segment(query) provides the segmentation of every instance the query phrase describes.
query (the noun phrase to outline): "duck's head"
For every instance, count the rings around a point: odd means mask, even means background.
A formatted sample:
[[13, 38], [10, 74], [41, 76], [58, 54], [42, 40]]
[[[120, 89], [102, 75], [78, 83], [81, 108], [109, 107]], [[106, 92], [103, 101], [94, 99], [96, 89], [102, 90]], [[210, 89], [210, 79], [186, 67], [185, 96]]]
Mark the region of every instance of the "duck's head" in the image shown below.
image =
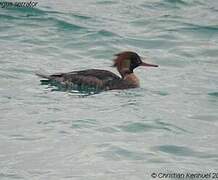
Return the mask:
[[142, 59], [137, 53], [129, 51], [125, 51], [120, 53], [114, 55], [117, 57], [114, 59], [114, 63], [113, 66], [117, 68], [117, 69], [123, 78], [126, 74], [134, 73], [133, 72], [133, 70], [138, 67], [140, 66], [157, 67], [159, 66], [157, 65], [151, 64], [143, 62], [141, 59]]

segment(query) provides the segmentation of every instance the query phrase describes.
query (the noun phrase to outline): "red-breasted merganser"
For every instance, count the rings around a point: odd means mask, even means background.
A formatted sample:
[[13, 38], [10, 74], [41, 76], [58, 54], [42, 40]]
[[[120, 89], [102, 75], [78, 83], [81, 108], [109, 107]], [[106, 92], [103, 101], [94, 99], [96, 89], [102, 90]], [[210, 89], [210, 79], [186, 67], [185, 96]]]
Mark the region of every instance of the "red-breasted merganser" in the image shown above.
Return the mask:
[[133, 72], [134, 69], [139, 66], [143, 66], [158, 67], [158, 65], [150, 64], [143, 62], [142, 61], [140, 57], [137, 53], [129, 51], [125, 51], [117, 54], [115, 56], [113, 67], [116, 67], [121, 76], [121, 77], [118, 76], [110, 71], [97, 69], [91, 69], [79, 71], [74, 71], [66, 73], [62, 73], [50, 75], [40, 74], [42, 73], [37, 73], [37, 75], [48, 80], [48, 81], [52, 81], [60, 84], [65, 87], [69, 87], [73, 88], [78, 87], [88, 87], [93, 88], [99, 90], [105, 90], [122, 89], [135, 88], [139, 87], [139, 80], [135, 75]]

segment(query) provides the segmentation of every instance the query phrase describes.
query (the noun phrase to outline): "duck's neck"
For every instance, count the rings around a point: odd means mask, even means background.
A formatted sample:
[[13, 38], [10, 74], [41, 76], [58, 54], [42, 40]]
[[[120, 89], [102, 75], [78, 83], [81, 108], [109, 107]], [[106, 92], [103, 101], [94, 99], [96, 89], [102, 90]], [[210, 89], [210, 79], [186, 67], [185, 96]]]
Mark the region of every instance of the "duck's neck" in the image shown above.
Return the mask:
[[134, 73], [129, 73], [131, 74], [125, 74], [123, 78], [125, 81], [129, 81], [128, 82], [136, 87], [139, 87], [140, 83], [138, 77], [137, 79], [137, 75], [136, 77]]
[[128, 68], [118, 68], [118, 70], [120, 74], [122, 77], [122, 79], [128, 82], [132, 85], [136, 87], [139, 87], [140, 83], [139, 84], [139, 79], [137, 78], [133, 72], [133, 71]]

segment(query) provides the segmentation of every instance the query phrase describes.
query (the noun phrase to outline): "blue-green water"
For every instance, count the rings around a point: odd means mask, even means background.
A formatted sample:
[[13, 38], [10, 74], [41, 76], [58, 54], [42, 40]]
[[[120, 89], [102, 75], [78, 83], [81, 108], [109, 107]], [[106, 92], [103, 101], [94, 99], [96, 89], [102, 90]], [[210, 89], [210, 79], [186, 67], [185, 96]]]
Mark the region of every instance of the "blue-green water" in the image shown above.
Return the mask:
[[[146, 0], [126, 1], [106, 0], [58, 1], [40, 0], [37, 6], [32, 9], [16, 8], [0, 9], [0, 180], [22, 179], [29, 180], [66, 180], [71, 179], [88, 180], [116, 179], [141, 180], [151, 179], [151, 173], [194, 173], [199, 172], [203, 173], [218, 172], [218, 18], [218, 0]], [[110, 91], [88, 96], [84, 96], [77, 92], [52, 91], [49, 87], [40, 85], [39, 78], [35, 76], [35, 71], [43, 69], [51, 73], [85, 69], [90, 68], [100, 68], [117, 72], [111, 67], [113, 54], [125, 50], [132, 50], [147, 58], [147, 62], [159, 64], [160, 68], [138, 68], [135, 72], [141, 80], [141, 88], [119, 91]]]

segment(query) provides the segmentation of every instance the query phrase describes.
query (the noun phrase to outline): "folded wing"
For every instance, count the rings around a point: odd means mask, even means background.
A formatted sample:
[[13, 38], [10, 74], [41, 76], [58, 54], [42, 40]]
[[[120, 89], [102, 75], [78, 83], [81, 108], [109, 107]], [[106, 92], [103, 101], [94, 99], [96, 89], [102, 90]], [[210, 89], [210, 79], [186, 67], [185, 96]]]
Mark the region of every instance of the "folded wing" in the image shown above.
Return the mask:
[[46, 79], [54, 81], [66, 86], [75, 86], [73, 85], [80, 86], [87, 86], [102, 89], [104, 89], [105, 85], [109, 83], [111, 81], [116, 81], [121, 79], [120, 77], [113, 73], [109, 71], [105, 70], [94, 69], [90, 69], [88, 70], [78, 71], [74, 71], [67, 73], [62, 73], [50, 75], [36, 74]]

